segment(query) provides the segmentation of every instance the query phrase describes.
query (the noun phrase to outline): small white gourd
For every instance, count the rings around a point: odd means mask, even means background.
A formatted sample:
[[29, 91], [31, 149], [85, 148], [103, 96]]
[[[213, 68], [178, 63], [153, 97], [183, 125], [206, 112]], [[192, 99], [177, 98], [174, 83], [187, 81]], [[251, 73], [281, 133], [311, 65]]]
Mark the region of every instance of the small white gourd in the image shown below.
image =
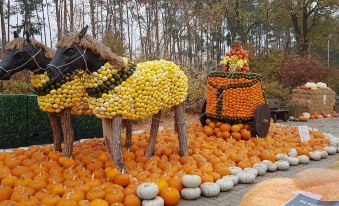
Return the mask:
[[289, 163], [289, 162], [282, 160], [278, 160], [280, 161], [276, 161], [275, 163], [277, 166], [278, 170], [283, 170], [281, 171], [288, 170], [290, 166]]
[[330, 155], [332, 155], [336, 154], [337, 150], [336, 147], [332, 146], [328, 146], [323, 149]]
[[157, 196], [153, 199], [147, 200], [143, 200], [142, 202], [142, 206], [164, 206], [164, 199], [162, 197], [158, 196]]
[[229, 170], [231, 175], [235, 175], [243, 170], [239, 167], [229, 167]]
[[239, 182], [242, 183], [246, 184], [253, 183], [255, 180], [255, 176], [254, 174], [250, 172], [242, 171], [243, 172], [239, 172], [237, 175], [239, 179]]
[[256, 168], [247, 167], [249, 168], [244, 168], [244, 170], [242, 171], [253, 173], [255, 176], [256, 178], [258, 174], [258, 170], [254, 169]]
[[232, 180], [220, 179], [215, 182], [220, 186], [220, 191], [223, 192], [230, 190], [234, 187], [233, 182]]
[[137, 196], [143, 200], [149, 200], [153, 199], [157, 196], [159, 191], [158, 187], [155, 183], [147, 182], [145, 183], [141, 183], [143, 184], [138, 185], [136, 192]]
[[289, 157], [288, 162], [290, 166], [297, 166], [299, 163], [299, 159], [294, 157]]
[[268, 167], [268, 165], [274, 163], [272, 161], [268, 160], [263, 160], [262, 163], [266, 164]]
[[311, 152], [310, 155], [310, 159], [315, 161], [319, 161], [321, 158], [321, 153], [318, 151], [313, 151], [315, 152]]
[[301, 155], [297, 157], [299, 159], [299, 163], [302, 164], [308, 164], [310, 161], [309, 157], [305, 155]]
[[290, 149], [288, 153], [288, 156], [291, 157], [297, 157], [298, 155], [298, 153], [296, 149]]
[[285, 160], [287, 156], [288, 155], [282, 154], [276, 154], [276, 159], [279, 160]]
[[199, 187], [199, 186], [201, 183], [201, 177], [197, 175], [183, 175], [182, 179], [182, 183], [184, 187], [189, 188], [194, 188]]
[[258, 171], [258, 175], [261, 176], [265, 175], [267, 171], [267, 165], [263, 163], [257, 163], [253, 165], [253, 168], [257, 170]]
[[222, 179], [231, 180], [233, 181], [233, 184], [234, 186], [238, 184], [239, 180], [238, 176], [234, 175], [226, 175], [228, 176], [223, 176]]
[[327, 151], [323, 150], [319, 150], [319, 151], [321, 154], [321, 159], [325, 159], [329, 156], [328, 155]]
[[273, 172], [277, 170], [277, 165], [275, 163], [271, 163], [267, 165], [267, 169], [269, 172]]
[[212, 197], [216, 196], [220, 194], [220, 186], [216, 183], [208, 182], [204, 182], [206, 183], [201, 184], [200, 187], [202, 194], [207, 197]]
[[194, 188], [185, 188], [181, 190], [181, 197], [184, 199], [189, 200], [193, 200], [199, 198], [201, 195], [201, 189], [198, 187]]

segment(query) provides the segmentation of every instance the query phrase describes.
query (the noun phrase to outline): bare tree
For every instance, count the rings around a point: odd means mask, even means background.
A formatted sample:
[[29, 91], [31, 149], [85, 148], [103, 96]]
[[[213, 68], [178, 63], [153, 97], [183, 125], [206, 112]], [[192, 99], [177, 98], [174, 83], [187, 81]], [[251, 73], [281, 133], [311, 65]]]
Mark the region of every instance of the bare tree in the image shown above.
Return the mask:
[[91, 21], [92, 35], [95, 39], [96, 37], [96, 30], [95, 15], [95, 4], [94, 6], [95, 1], [93, 0], [89, 0], [90, 8], [90, 17]]
[[0, 0], [0, 8], [1, 28], [2, 38], [1, 36], [2, 40], [2, 48], [4, 48], [6, 43], [6, 30], [5, 26], [4, 13], [3, 7], [4, 3], [3, 0]]
[[73, 0], [70, 0], [70, 31], [74, 31], [74, 5]]
[[61, 18], [60, 5], [59, 0], [54, 0], [56, 13], [57, 29], [57, 34], [59, 40], [60, 38], [62, 29], [61, 25], [62, 27], [61, 22]]

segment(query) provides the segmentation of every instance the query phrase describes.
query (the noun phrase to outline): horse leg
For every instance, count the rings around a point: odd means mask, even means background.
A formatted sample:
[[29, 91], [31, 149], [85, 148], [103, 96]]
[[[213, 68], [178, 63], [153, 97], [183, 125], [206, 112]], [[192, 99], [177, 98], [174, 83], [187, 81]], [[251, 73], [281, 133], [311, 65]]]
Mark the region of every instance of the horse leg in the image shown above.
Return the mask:
[[131, 145], [132, 141], [132, 121], [130, 120], [125, 120], [126, 126], [126, 146], [127, 150]]
[[72, 127], [71, 118], [71, 108], [67, 108], [63, 110], [61, 114], [61, 123], [64, 136], [64, 150], [63, 152], [64, 156], [70, 157], [72, 154], [74, 139], [74, 132]]
[[175, 111], [176, 115], [175, 116], [175, 120], [178, 126], [178, 132], [179, 144], [180, 154], [181, 156], [185, 156], [188, 155], [187, 142], [187, 130], [185, 120], [184, 108], [184, 104], [182, 103], [180, 104], [175, 106]]
[[56, 113], [48, 113], [48, 116], [50, 123], [52, 131], [53, 139], [53, 143], [55, 151], [57, 151], [61, 152], [61, 146], [62, 130], [59, 124], [58, 117]]
[[116, 168], [121, 171], [125, 170], [125, 167], [124, 162], [122, 157], [121, 144], [121, 140], [120, 142], [121, 136], [121, 116], [117, 114], [112, 120], [108, 119], [102, 119], [103, 133], [107, 148], [111, 158], [114, 160]]
[[176, 133], [178, 133], [178, 129], [177, 118], [177, 110], [175, 110], [174, 113], [174, 129]]
[[160, 121], [161, 113], [161, 109], [158, 113], [152, 116], [152, 121], [150, 135], [149, 144], [147, 150], [145, 154], [145, 156], [149, 157], [153, 155], [154, 153], [155, 147], [157, 136]]

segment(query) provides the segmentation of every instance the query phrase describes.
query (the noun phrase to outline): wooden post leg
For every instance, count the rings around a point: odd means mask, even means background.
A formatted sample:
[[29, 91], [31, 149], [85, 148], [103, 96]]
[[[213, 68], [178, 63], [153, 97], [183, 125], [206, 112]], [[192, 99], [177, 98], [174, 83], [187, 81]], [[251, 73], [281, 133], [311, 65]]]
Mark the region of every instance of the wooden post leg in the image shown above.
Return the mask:
[[71, 118], [71, 108], [67, 108], [63, 110], [61, 114], [61, 123], [64, 136], [64, 150], [63, 152], [64, 156], [70, 157], [72, 154], [74, 139], [74, 132], [72, 127]]
[[185, 156], [188, 155], [187, 142], [187, 130], [185, 120], [184, 108], [184, 104], [182, 103], [180, 104], [175, 106], [176, 117], [175, 121], [177, 122], [178, 128], [179, 147], [181, 156]]
[[149, 157], [153, 155], [154, 153], [155, 147], [159, 126], [161, 115], [161, 109], [158, 113], [152, 116], [152, 121], [150, 134], [149, 143], [147, 150], [145, 153], [145, 156]]
[[126, 147], [127, 149], [131, 146], [132, 142], [132, 121], [130, 120], [125, 120], [126, 126]]
[[176, 119], [177, 121], [177, 114], [178, 116], [177, 111], [176, 109], [174, 112], [174, 129], [177, 134], [178, 132], [178, 125]]
[[53, 143], [55, 151], [57, 151], [61, 152], [62, 130], [59, 124], [58, 117], [56, 113], [48, 113], [48, 116], [50, 123], [52, 131], [53, 139]]
[[108, 119], [102, 119], [103, 131], [104, 138], [107, 146], [108, 151], [112, 159], [114, 160], [116, 168], [121, 171], [125, 170], [125, 167], [122, 155], [121, 146], [121, 140], [120, 142], [121, 136], [121, 116], [117, 114], [112, 120]]

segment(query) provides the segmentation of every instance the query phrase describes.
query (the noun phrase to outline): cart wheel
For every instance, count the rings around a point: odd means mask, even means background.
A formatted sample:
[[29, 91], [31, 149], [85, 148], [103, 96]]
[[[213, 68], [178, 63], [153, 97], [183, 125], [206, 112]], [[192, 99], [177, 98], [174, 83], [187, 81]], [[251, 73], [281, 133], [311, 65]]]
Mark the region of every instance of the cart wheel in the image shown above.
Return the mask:
[[254, 116], [254, 124], [253, 122], [254, 135], [256, 135], [259, 137], [266, 137], [267, 134], [269, 130], [270, 124], [270, 120], [271, 116], [270, 114], [270, 110], [267, 104], [263, 104], [259, 106], [256, 109]]
[[202, 110], [201, 108], [200, 119], [199, 117], [202, 126], [205, 126], [206, 124], [207, 117], [206, 112], [206, 99], [204, 99], [202, 103]]

